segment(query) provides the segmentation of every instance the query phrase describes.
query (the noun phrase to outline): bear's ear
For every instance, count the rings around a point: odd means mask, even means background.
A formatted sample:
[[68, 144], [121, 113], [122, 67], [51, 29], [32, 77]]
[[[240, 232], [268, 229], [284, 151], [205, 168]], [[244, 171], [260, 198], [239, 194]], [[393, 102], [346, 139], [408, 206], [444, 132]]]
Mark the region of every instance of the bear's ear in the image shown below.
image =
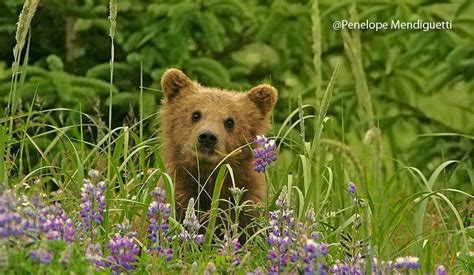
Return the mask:
[[250, 99], [261, 111], [264, 115], [268, 113], [275, 105], [277, 101], [277, 98], [278, 94], [276, 89], [269, 85], [263, 84], [255, 87], [250, 90], [247, 94]]
[[171, 68], [166, 71], [163, 75], [161, 80], [161, 84], [164, 94], [167, 99], [171, 99], [175, 97], [185, 88], [190, 87], [193, 83], [180, 69]]

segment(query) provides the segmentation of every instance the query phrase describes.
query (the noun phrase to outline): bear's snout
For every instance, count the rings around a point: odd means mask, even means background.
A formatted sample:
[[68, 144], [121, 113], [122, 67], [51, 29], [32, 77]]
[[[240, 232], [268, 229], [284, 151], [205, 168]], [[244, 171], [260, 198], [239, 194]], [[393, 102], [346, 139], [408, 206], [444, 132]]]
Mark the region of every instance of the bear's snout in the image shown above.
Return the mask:
[[210, 131], [204, 131], [200, 133], [198, 137], [198, 141], [200, 145], [209, 148], [214, 147], [218, 142], [218, 138], [216, 134]]

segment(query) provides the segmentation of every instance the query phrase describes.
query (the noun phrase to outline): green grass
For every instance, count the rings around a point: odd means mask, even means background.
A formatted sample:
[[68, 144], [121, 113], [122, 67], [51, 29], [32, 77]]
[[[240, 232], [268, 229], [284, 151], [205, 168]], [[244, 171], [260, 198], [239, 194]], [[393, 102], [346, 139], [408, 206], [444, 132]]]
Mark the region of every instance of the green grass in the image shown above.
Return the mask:
[[[289, 192], [289, 200], [298, 220], [304, 223], [306, 209], [314, 207], [322, 242], [329, 243], [329, 257], [324, 260], [328, 265], [344, 259], [347, 254], [364, 254], [369, 259], [375, 257], [380, 261], [389, 261], [401, 256], [411, 255], [420, 257], [421, 267], [415, 273], [432, 273], [438, 264], [443, 264], [452, 273], [468, 274], [474, 272], [472, 250], [473, 241], [472, 216], [474, 181], [472, 159], [442, 159], [425, 167], [413, 167], [398, 160], [389, 150], [392, 132], [383, 133], [379, 128], [371, 97], [362, 62], [364, 54], [358, 34], [343, 33], [345, 47], [355, 80], [357, 98], [361, 103], [356, 111], [364, 127], [364, 133], [352, 133], [346, 138], [344, 119], [337, 121], [331, 110], [336, 103], [344, 116], [349, 116], [352, 109], [339, 100], [342, 95], [337, 94], [339, 65], [335, 66], [322, 95], [321, 41], [318, 0], [313, 7], [314, 63], [318, 85], [315, 94], [320, 102], [308, 104], [300, 99], [298, 107], [289, 110], [283, 123], [275, 123], [270, 136], [278, 141], [279, 158], [266, 172], [269, 194], [262, 213], [275, 208], [275, 201], [284, 186]], [[38, 105], [35, 97], [25, 110], [17, 103], [17, 86], [21, 84], [21, 54], [31, 19], [20, 18], [19, 27], [21, 37], [17, 44], [11, 84], [10, 103], [0, 124], [0, 180], [3, 190], [12, 189], [16, 195], [29, 197], [42, 193], [46, 202], [59, 202], [74, 221], [79, 219], [79, 193], [89, 169], [97, 169], [107, 182], [105, 218], [100, 227], [97, 241], [104, 247], [115, 231], [115, 225], [126, 220], [132, 221], [137, 232], [136, 240], [140, 247], [146, 247], [148, 222], [146, 213], [151, 200], [151, 193], [161, 178], [165, 184], [168, 202], [172, 205], [171, 232], [180, 232], [181, 226], [175, 219], [172, 175], [166, 174], [158, 131], [150, 134], [144, 132], [145, 127], [155, 124], [157, 113], [144, 117], [143, 108], [143, 77], [140, 82], [140, 111], [138, 121], [112, 129], [112, 104], [110, 104], [107, 125], [100, 114], [87, 114], [80, 110], [61, 108], [42, 110]], [[206, 226], [205, 242], [202, 246], [182, 244], [175, 240], [171, 244], [175, 252], [174, 260], [168, 263], [143, 251], [138, 261], [137, 270], [141, 272], [203, 272], [211, 261], [220, 272], [234, 271], [240, 274], [262, 266], [267, 268], [266, 216], [257, 220], [261, 228], [240, 251], [241, 265], [232, 266], [230, 257], [219, 255], [218, 250], [222, 240], [214, 236], [217, 216], [225, 216], [233, 234], [240, 234], [229, 214], [217, 209], [223, 178], [237, 168], [224, 165], [216, 170], [217, 176], [209, 222]], [[82, 242], [72, 244], [70, 265], [62, 266], [58, 261], [67, 249], [65, 243], [41, 241], [31, 245], [15, 239], [0, 242], [2, 247], [0, 269], [16, 273], [85, 273], [93, 268], [84, 257], [85, 248]], [[114, 66], [114, 36], [117, 13], [115, 1], [110, 1], [110, 26], [111, 49], [109, 99], [113, 100]], [[51, 265], [38, 264], [28, 258], [28, 251], [45, 244], [56, 255]], [[358, 188], [357, 197], [351, 197], [346, 189], [349, 181], [354, 181]], [[473, 136], [463, 135], [466, 140], [474, 140]], [[372, 261], [368, 260], [367, 270], [371, 270]], [[356, 16], [354, 8], [350, 8], [351, 16]], [[230, 211], [238, 211], [241, 206], [237, 205]], [[28, 54], [22, 59], [26, 67]], [[354, 139], [353, 135], [366, 137]], [[458, 133], [442, 133], [448, 136]]]

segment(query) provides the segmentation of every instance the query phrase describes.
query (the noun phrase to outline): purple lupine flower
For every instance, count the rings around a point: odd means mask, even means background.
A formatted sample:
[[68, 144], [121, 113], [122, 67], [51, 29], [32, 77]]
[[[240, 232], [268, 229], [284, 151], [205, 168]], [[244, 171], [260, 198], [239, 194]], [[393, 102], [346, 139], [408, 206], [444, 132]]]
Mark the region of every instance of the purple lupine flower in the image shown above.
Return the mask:
[[169, 248], [167, 249], [165, 249], [164, 255], [165, 253], [165, 258], [167, 261], [171, 261], [173, 258], [173, 249]]
[[263, 135], [256, 135], [255, 142], [256, 144], [263, 145], [267, 143], [268, 142], [267, 138]]
[[166, 194], [164, 190], [162, 188], [156, 187], [151, 193], [153, 199], [160, 202], [164, 202], [166, 199]]
[[439, 265], [436, 269], [436, 275], [446, 275], [447, 273], [445, 267], [443, 265]]
[[224, 256], [228, 259], [230, 260], [232, 266], [237, 266], [240, 262], [240, 257], [238, 254], [241, 248], [241, 245], [238, 239], [236, 238], [231, 237], [229, 232], [225, 232], [223, 240], [218, 251], [219, 256]]
[[179, 236], [182, 241], [187, 242], [191, 241], [191, 240], [198, 244], [199, 244], [203, 243], [205, 237], [201, 234], [197, 234], [197, 230], [199, 229], [200, 225], [195, 213], [194, 204], [194, 198], [191, 198], [188, 203], [188, 206], [185, 213], [185, 217], [183, 223], [183, 227], [182, 231]]
[[329, 270], [330, 273], [333, 273], [337, 274], [341, 272], [342, 272], [342, 268], [340, 263], [335, 263], [337, 264], [332, 265]]
[[350, 194], [355, 194], [357, 190], [356, 186], [353, 182], [349, 182], [348, 185], [348, 189], [347, 189]]
[[41, 210], [46, 207], [45, 206], [39, 194], [35, 194], [30, 197], [30, 198], [28, 203], [26, 203], [24, 208], [23, 209], [23, 216], [24, 218], [29, 224], [30, 229], [32, 229], [30, 233], [31, 234], [38, 238], [40, 237], [36, 235], [38, 234], [42, 231], [41, 228], [42, 223], [39, 221], [41, 216]]
[[315, 260], [318, 257], [327, 255], [327, 244], [323, 243], [320, 244], [311, 239], [304, 239], [304, 236], [302, 246], [298, 251], [294, 251], [294, 253], [292, 256], [292, 262], [298, 262], [299, 260], [303, 268], [305, 274], [315, 274], [319, 269], [319, 274], [326, 272], [327, 274], [327, 267], [323, 267], [325, 271], [321, 270], [322, 266], [320, 265], [316, 265]]
[[[345, 262], [340, 262], [338, 259], [335, 264], [330, 267], [328, 271], [333, 274], [365, 274], [366, 266], [366, 261], [359, 252], [355, 257], [346, 258]], [[377, 258], [373, 258], [372, 263], [372, 274], [393, 274], [393, 266], [391, 266], [391, 262], [381, 262], [379, 265]]]
[[328, 254], [328, 245], [325, 243], [320, 243], [319, 247], [319, 251], [320, 255], [325, 256], [329, 255]]
[[136, 261], [140, 251], [135, 243], [135, 241], [127, 236], [122, 236], [117, 233], [110, 240], [107, 246], [110, 252], [110, 254], [107, 258], [106, 266], [110, 266], [112, 270], [118, 273], [130, 270], [135, 269]]
[[0, 197], [0, 238], [17, 237], [22, 236], [29, 227], [30, 229], [30, 224], [28, 220], [24, 219], [21, 214], [18, 201], [15, 197], [12, 192], [8, 190], [4, 192]]
[[172, 260], [172, 256], [173, 252], [169, 247], [167, 250], [164, 246], [168, 245], [169, 241], [167, 235], [169, 230], [169, 226], [168, 219], [171, 213], [171, 208], [170, 204], [165, 202], [166, 196], [164, 191], [160, 187], [156, 187], [152, 192], [153, 201], [151, 202], [147, 212], [147, 216], [150, 223], [148, 230], [148, 239], [150, 242], [149, 250], [153, 255], [165, 257], [168, 261]]
[[338, 260], [336, 263], [329, 268], [329, 272], [335, 274], [358, 274], [362, 274], [362, 273], [359, 267], [359, 263], [353, 264], [352, 266], [348, 264], [342, 263]]
[[404, 257], [398, 257], [395, 262], [395, 268], [400, 269], [417, 269], [419, 266], [419, 258], [417, 257], [411, 256], [408, 256]]
[[46, 239], [51, 240], [57, 240], [61, 239], [70, 243], [74, 241], [75, 237], [75, 230], [74, 223], [65, 213], [58, 202], [52, 205], [45, 206], [40, 210], [39, 221], [39, 226], [41, 230], [45, 235]]
[[276, 147], [275, 140], [268, 139], [264, 136], [257, 135], [255, 139], [255, 143], [261, 147], [254, 148], [254, 159], [253, 163], [255, 172], [262, 173], [271, 162], [276, 161], [276, 151], [275, 153]]
[[309, 207], [305, 214], [306, 218], [306, 220], [304, 226], [305, 234], [309, 234], [309, 238], [315, 240], [315, 241], [319, 240], [319, 234], [317, 231], [316, 215], [313, 207]]
[[328, 266], [324, 264], [320, 263], [318, 266], [319, 274], [322, 275], [327, 275], [329, 270]]
[[90, 243], [86, 248], [86, 254], [85, 252], [86, 259], [88, 259], [96, 268], [101, 269], [105, 266], [104, 260], [103, 259], [103, 255], [102, 251], [101, 246], [99, 243], [93, 244], [95, 243]]
[[285, 185], [275, 203], [278, 209], [269, 213], [270, 218], [269, 223], [269, 232], [267, 240], [270, 245], [270, 248], [267, 254], [267, 257], [270, 261], [269, 273], [279, 273], [284, 271], [289, 262], [295, 260], [295, 250], [291, 248], [295, 242], [297, 237], [295, 227], [296, 224], [293, 216], [293, 212], [290, 208], [289, 198], [287, 188]]
[[33, 261], [43, 264], [48, 264], [52, 261], [53, 257], [53, 253], [43, 248], [39, 248], [41, 249], [38, 249], [30, 251], [29, 256]]
[[391, 270], [395, 268], [394, 267], [393, 261], [387, 261], [385, 265], [385, 269], [387, 270]]
[[81, 219], [80, 227], [84, 234], [91, 234], [90, 238], [93, 239], [96, 234], [96, 230], [94, 229], [94, 225], [100, 225], [103, 219], [103, 214], [106, 208], [105, 193], [106, 185], [104, 181], [99, 182], [97, 185], [93, 185], [90, 180], [84, 178], [84, 184], [81, 190], [81, 203], [80, 205], [81, 209], [80, 213]]
[[270, 262], [268, 269], [269, 274], [278, 274], [287, 272], [289, 270], [293, 270], [293, 265], [299, 266], [304, 272], [304, 274], [326, 274], [329, 269], [318, 260], [321, 264], [316, 264], [316, 258], [328, 255], [328, 246], [324, 243], [317, 243], [319, 236], [317, 231], [316, 216], [314, 208], [309, 207], [305, 214], [306, 218], [306, 222], [295, 222], [294, 212], [290, 208], [290, 199], [287, 187], [285, 185], [275, 203], [278, 208], [274, 211], [269, 212], [269, 223], [268, 236], [267, 240], [271, 248], [267, 251], [267, 257]]
[[121, 234], [121, 235], [125, 235], [131, 238], [134, 238], [137, 234], [137, 232], [132, 230], [131, 225], [128, 219], [125, 218], [123, 222], [121, 224], [117, 224], [115, 225], [117, 232]]

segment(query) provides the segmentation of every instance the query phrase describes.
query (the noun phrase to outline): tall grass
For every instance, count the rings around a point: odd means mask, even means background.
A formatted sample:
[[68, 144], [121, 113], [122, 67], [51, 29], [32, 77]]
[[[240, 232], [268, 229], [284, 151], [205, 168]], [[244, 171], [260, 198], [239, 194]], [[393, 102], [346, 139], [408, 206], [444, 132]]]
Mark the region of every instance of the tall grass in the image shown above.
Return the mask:
[[[16, 41], [16, 45], [14, 46], [13, 53], [14, 61], [12, 65], [12, 73], [10, 89], [8, 97], [8, 102], [5, 111], [5, 118], [9, 118], [9, 128], [6, 127], [7, 123], [0, 125], [0, 149], [3, 155], [5, 153], [6, 158], [2, 157], [0, 161], [0, 182], [5, 185], [9, 171], [6, 165], [10, 158], [11, 147], [7, 143], [13, 131], [13, 118], [16, 112], [18, 101], [17, 91], [18, 79], [20, 72], [20, 64], [23, 50], [30, 28], [31, 21], [36, 11], [39, 1], [40, 0], [32, 0], [30, 1], [25, 1], [23, 8], [19, 16], [15, 37]], [[28, 60], [28, 54], [24, 60], [26, 65]], [[24, 73], [21, 78], [24, 80]]]

